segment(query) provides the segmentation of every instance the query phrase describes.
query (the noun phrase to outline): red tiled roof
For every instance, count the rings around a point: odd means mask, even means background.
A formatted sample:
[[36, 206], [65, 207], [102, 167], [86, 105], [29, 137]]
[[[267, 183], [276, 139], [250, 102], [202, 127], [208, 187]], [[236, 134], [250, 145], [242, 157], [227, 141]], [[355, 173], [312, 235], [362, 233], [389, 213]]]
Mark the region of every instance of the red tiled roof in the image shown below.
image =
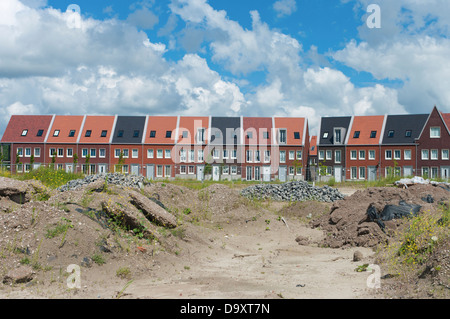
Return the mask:
[[[290, 118], [286, 117], [282, 118], [278, 117], [274, 117], [275, 127], [277, 129], [283, 128], [287, 130], [286, 145], [303, 145], [303, 135], [305, 131], [305, 122], [306, 124], [305, 118]], [[298, 139], [295, 138], [298, 137]]]
[[[50, 129], [50, 133], [47, 140], [48, 143], [76, 143], [77, 141], [79, 131], [80, 131], [84, 116], [68, 116], [56, 115], [51, 128]], [[75, 130], [75, 134], [72, 136], [69, 134], [71, 130]], [[56, 137], [55, 131], [58, 131], [59, 129], [59, 133]]]
[[310, 143], [310, 155], [313, 156], [317, 156], [318, 152], [317, 154], [317, 136], [311, 136]]
[[[209, 129], [209, 117], [200, 117], [180, 116], [179, 129], [178, 144], [196, 144], [197, 140], [197, 129], [204, 128], [205, 130], [204, 142], [208, 144], [208, 139], [207, 132]], [[184, 138], [182, 136], [182, 132], [188, 130], [188, 137]]]
[[[2, 138], [1, 143], [35, 143], [44, 142], [49, 126], [53, 117], [52, 115], [12, 115], [5, 131]], [[21, 136], [24, 130], [28, 130], [25, 136]], [[41, 136], [37, 136], [39, 130], [43, 130]]]
[[[175, 138], [178, 116], [149, 116], [148, 118], [147, 129], [144, 142], [146, 144], [175, 144]], [[172, 132], [170, 137], [166, 137], [166, 132], [168, 131]], [[150, 137], [152, 131], [155, 131], [155, 137]]]
[[[244, 143], [246, 145], [254, 145], [258, 144], [265, 145], [272, 145], [272, 118], [264, 117], [243, 117]], [[269, 132], [268, 139], [264, 138], [264, 132]], [[248, 137], [250, 132], [251, 138]]]
[[[379, 144], [380, 137], [382, 133], [383, 124], [385, 116], [355, 116], [349, 134], [348, 145], [375, 145]], [[377, 132], [374, 138], [371, 138], [371, 132], [373, 131]], [[359, 132], [359, 137], [355, 137], [355, 132]]]
[[[80, 138], [79, 143], [92, 144], [92, 143], [101, 144], [109, 143], [111, 135], [113, 134], [113, 129], [115, 118], [115, 116], [86, 116], [86, 118], [82, 130]], [[86, 136], [86, 133], [90, 129], [91, 133], [89, 137]], [[106, 136], [102, 136], [102, 131], [106, 131]], [[78, 130], [76, 135], [78, 137]]]

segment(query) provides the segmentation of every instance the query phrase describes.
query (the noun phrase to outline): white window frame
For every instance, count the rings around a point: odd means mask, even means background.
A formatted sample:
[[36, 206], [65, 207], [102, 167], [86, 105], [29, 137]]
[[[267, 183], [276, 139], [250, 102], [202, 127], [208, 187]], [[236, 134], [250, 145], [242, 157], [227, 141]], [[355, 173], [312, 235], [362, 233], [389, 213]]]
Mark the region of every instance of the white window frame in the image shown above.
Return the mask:
[[353, 160], [357, 160], [357, 156], [358, 154], [357, 150], [350, 150], [350, 159]]
[[[394, 160], [401, 160], [401, 150], [397, 149], [394, 149], [393, 156]], [[397, 155], [399, 156], [396, 156]]]
[[31, 157], [31, 148], [27, 148], [29, 147], [25, 148], [24, 156], [27, 157]]
[[99, 151], [99, 158], [106, 158], [106, 149], [104, 148], [100, 148]]
[[[392, 155], [393, 157], [392, 150], [385, 150], [385, 159], [388, 160], [392, 160]], [[388, 156], [388, 152], [390, 152], [390, 156]]]
[[[164, 166], [162, 165], [157, 165], [156, 170], [156, 177], [163, 177], [164, 170]], [[160, 170], [160, 174], [159, 172]]]
[[332, 151], [330, 150], [326, 150], [325, 155], [326, 160], [332, 160]]
[[186, 175], [187, 171], [187, 166], [185, 165], [180, 165], [180, 174], [185, 175]]
[[148, 160], [149, 158], [153, 159], [154, 157], [154, 149], [147, 149], [147, 156]]
[[422, 149], [421, 152], [421, 159], [424, 160], [429, 160], [429, 150], [427, 149]]
[[259, 163], [260, 161], [260, 152], [259, 150], [255, 150], [254, 155], [254, 161], [255, 163]]
[[265, 150], [264, 153], [264, 163], [270, 163], [271, 158], [270, 154], [270, 150]]
[[[366, 167], [359, 167], [358, 173], [359, 177], [359, 179], [362, 179], [360, 180], [364, 179], [365, 181], [366, 177]], [[363, 174], [360, 173], [363, 172]]]
[[171, 165], [165, 165], [164, 168], [164, 176], [167, 177], [171, 177], [171, 172], [172, 170]]
[[302, 160], [302, 151], [301, 150], [297, 150], [296, 153], [296, 159], [298, 160]]
[[286, 163], [286, 151], [280, 151], [280, 163]]
[[404, 149], [404, 160], [412, 160], [412, 151], [410, 149], [406, 149], [405, 151]]
[[169, 159], [171, 158], [171, 150], [169, 149], [165, 149], [164, 152], [164, 158]]
[[[430, 127], [430, 138], [440, 138], [441, 136], [441, 128], [439, 127]], [[439, 135], [435, 135], [436, 131], [438, 134]]]
[[137, 149], [132, 149], [132, 158], [138, 158], [139, 156], [139, 150]]
[[95, 158], [96, 156], [96, 149], [95, 148], [91, 148], [90, 151], [89, 155], [90, 153], [90, 158]]
[[121, 153], [121, 149], [116, 149], [118, 148], [114, 149], [114, 158], [119, 158]]
[[291, 150], [289, 152], [289, 160], [295, 160], [295, 151]]
[[73, 157], [73, 149], [71, 148], [67, 148], [66, 151], [66, 157], [71, 158]]
[[358, 152], [358, 156], [359, 160], [365, 160], [366, 158], [366, 151], [364, 150], [359, 150]]
[[220, 153], [218, 149], [214, 148], [213, 151], [213, 159], [220, 159]]
[[237, 166], [233, 166], [235, 165], [231, 166], [231, 175], [237, 175]]
[[35, 148], [34, 149], [34, 157], [40, 157], [41, 152], [41, 148], [37, 147]]
[[441, 152], [441, 159], [444, 160], [449, 160], [450, 152], [449, 154], [449, 149], [442, 149]]
[[356, 167], [351, 167], [350, 170], [350, 178], [353, 179], [353, 180], [358, 178], [358, 168]]
[[83, 148], [82, 151], [82, 158], [87, 158], [85, 157], [89, 154], [89, 150], [87, 148]]
[[129, 158], [129, 149], [124, 149], [122, 150], [123, 154], [123, 158]]
[[180, 162], [187, 162], [187, 156], [186, 151], [185, 149], [181, 149], [180, 152]]
[[232, 151], [231, 149], [231, 155], [230, 153], [231, 159], [237, 159], [237, 149], [233, 149]]
[[189, 156], [188, 161], [191, 163], [195, 162], [195, 150], [189, 150]]
[[197, 155], [198, 156], [197, 159], [198, 162], [201, 163], [204, 161], [204, 150], [198, 150]]
[[188, 174], [195, 174], [195, 165], [189, 165], [188, 168]]
[[369, 150], [368, 153], [368, 159], [371, 160], [375, 160], [376, 155], [376, 151], [374, 150]]
[[162, 159], [163, 157], [163, 153], [164, 153], [163, 149], [157, 149], [157, 157], [158, 159]]
[[[438, 153], [439, 155], [438, 149], [431, 149], [430, 152], [430, 159], [433, 160], [438, 160]], [[435, 156], [432, 155], [436, 154], [435, 155]]]
[[341, 163], [342, 161], [342, 154], [341, 150], [335, 150], [334, 159], [335, 157], [335, 163]]

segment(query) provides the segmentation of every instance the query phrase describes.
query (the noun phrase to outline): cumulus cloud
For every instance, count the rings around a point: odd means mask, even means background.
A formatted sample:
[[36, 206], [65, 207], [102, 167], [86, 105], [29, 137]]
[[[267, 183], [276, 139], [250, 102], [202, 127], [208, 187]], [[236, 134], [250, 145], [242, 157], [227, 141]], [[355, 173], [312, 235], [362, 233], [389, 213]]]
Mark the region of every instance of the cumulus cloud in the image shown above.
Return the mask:
[[295, 12], [297, 10], [296, 1], [294, 0], [278, 0], [280, 1], [276, 1], [273, 5], [273, 9], [277, 12], [277, 16], [279, 17], [288, 16]]

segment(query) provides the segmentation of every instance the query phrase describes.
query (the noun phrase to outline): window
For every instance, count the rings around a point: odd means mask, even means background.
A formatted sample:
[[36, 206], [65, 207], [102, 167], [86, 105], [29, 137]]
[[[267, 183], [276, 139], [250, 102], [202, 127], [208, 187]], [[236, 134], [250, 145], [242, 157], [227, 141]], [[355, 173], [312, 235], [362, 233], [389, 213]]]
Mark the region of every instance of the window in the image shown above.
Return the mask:
[[40, 129], [41, 130], [38, 130], [37, 136], [40, 137], [43, 135], [44, 130]]
[[326, 169], [326, 174], [327, 176], [331, 176], [333, 172], [333, 168], [331, 166], [327, 166]]
[[55, 130], [53, 134], [54, 138], [55, 137], [59, 136], [60, 130]]
[[265, 150], [264, 153], [264, 161], [265, 163], [269, 163], [270, 161], [270, 150]]
[[289, 166], [289, 175], [294, 175], [295, 171], [295, 168], [293, 166]]
[[411, 137], [412, 135], [412, 131], [410, 130], [406, 130], [405, 133], [405, 137]]
[[138, 158], [138, 153], [139, 153], [138, 149], [132, 149], [132, 158]]
[[229, 174], [229, 166], [223, 166], [222, 170], [222, 174], [227, 175]]
[[335, 129], [334, 132], [334, 143], [337, 144], [341, 144], [341, 129]]
[[182, 162], [186, 162], [187, 160], [186, 154], [186, 150], [182, 149], [180, 151], [180, 161]]
[[122, 153], [123, 151], [123, 158], [128, 158], [129, 156], [129, 150], [127, 149], [123, 149]]
[[229, 154], [228, 150], [224, 149], [223, 152], [223, 159], [228, 159], [229, 155]]
[[121, 153], [121, 150], [119, 149], [115, 149], [115, 153], [114, 156], [115, 158], [119, 158]]
[[235, 149], [234, 148], [231, 152], [231, 159], [236, 159], [237, 157], [237, 150]]
[[88, 153], [88, 149], [84, 148], [83, 150], [82, 148], [82, 157], [85, 158], [87, 157]]
[[335, 163], [341, 163], [341, 152], [340, 150], [336, 150], [335, 153]]
[[394, 150], [394, 159], [396, 160], [400, 160], [401, 158], [401, 151], [399, 150]]
[[202, 150], [198, 150], [198, 162], [203, 162], [204, 158], [204, 151]]
[[34, 156], [36, 157], [40, 157], [41, 149], [39, 148], [34, 148]]
[[152, 149], [147, 149], [147, 158], [154, 158], [154, 150]]
[[319, 161], [320, 160], [324, 160], [324, 156], [325, 152], [322, 150], [320, 150], [318, 154]]
[[401, 176], [401, 167], [394, 167], [394, 176]]
[[377, 132], [378, 131], [371, 131], [370, 138], [376, 138]]
[[25, 157], [31, 157], [31, 148], [25, 148]]
[[294, 139], [300, 139], [300, 132], [294, 132]]
[[186, 166], [185, 165], [181, 165], [180, 168], [180, 174], [186, 174]]
[[21, 136], [26, 136], [28, 132], [28, 129], [24, 129], [21, 134]]
[[171, 157], [171, 150], [170, 149], [166, 149], [165, 152], [165, 158], [166, 158], [170, 159]]
[[260, 162], [260, 152], [259, 150], [255, 150], [255, 162]]
[[[188, 174], [195, 174], [195, 166], [191, 165], [188, 167]], [[225, 167], [224, 168], [225, 170]]]
[[421, 151], [421, 159], [424, 160], [428, 160], [429, 158], [429, 150], [425, 150], [425, 149]]
[[100, 149], [99, 150], [99, 157], [101, 158], [105, 158], [106, 156], [106, 149], [102, 148]]
[[56, 149], [54, 148], [50, 148], [49, 152], [50, 156], [51, 157], [56, 156]]
[[365, 160], [366, 156], [365, 155], [365, 150], [359, 150], [359, 160]]
[[296, 174], [298, 175], [302, 175], [302, 166], [297, 166]]
[[90, 137], [92, 132], [91, 130], [87, 130], [85, 134], [85, 137]]
[[106, 137], [107, 135], [107, 130], [102, 130], [101, 135], [101, 137]]
[[387, 136], [389, 138], [395, 137], [394, 136], [394, 130], [389, 130]]
[[360, 134], [360, 131], [355, 131], [353, 137], [354, 138], [359, 138]]
[[328, 132], [324, 132], [323, 135], [324, 140], [325, 139], [328, 138], [329, 133]]
[[269, 139], [269, 132], [265, 131], [263, 133], [263, 138], [265, 139]]
[[385, 153], [385, 159], [390, 160], [392, 159], [392, 150], [386, 150]]
[[441, 151], [441, 159], [444, 160], [449, 160], [449, 150], [447, 149], [445, 149]]
[[70, 130], [69, 135], [69, 137], [74, 137], [76, 132], [76, 130]]
[[426, 179], [429, 177], [429, 167], [422, 167], [422, 177]]
[[62, 148], [58, 148], [58, 152], [57, 156], [60, 157], [64, 157], [64, 149]]
[[214, 149], [213, 152], [213, 159], [219, 159], [220, 157], [220, 153], [218, 149]]
[[95, 148], [91, 148], [90, 151], [90, 157], [95, 158], [96, 156], [96, 149]]
[[134, 130], [133, 134], [133, 138], [138, 138], [140, 133], [140, 131], [138, 130]]
[[357, 167], [351, 167], [351, 179], [357, 179]]
[[375, 160], [375, 150], [369, 150], [369, 154], [368, 152], [369, 156], [369, 160]]
[[118, 137], [123, 137], [124, 131], [123, 130], [119, 130], [117, 136]]
[[155, 138], [156, 135], [156, 131], [154, 130], [153, 129], [150, 133], [150, 138]]
[[295, 160], [295, 151], [289, 151], [289, 160]]
[[297, 150], [296, 155], [297, 160], [302, 160], [302, 151], [298, 151]]
[[198, 128], [197, 131], [197, 142], [201, 144], [203, 144], [205, 142], [205, 138], [204, 133], [205, 135], [205, 129], [203, 128]]
[[156, 174], [157, 177], [162, 177], [163, 175], [163, 165], [157, 165], [157, 169]]
[[237, 166], [231, 166], [231, 173], [232, 175], [236, 175], [237, 173]]
[[280, 163], [285, 163], [286, 161], [286, 151], [280, 151]]
[[438, 158], [438, 150], [436, 149], [432, 149], [431, 152], [431, 160], [437, 160]]
[[286, 144], [286, 129], [279, 129], [279, 143], [282, 144]]
[[189, 150], [189, 162], [194, 162], [195, 160], [195, 151], [193, 150]]
[[430, 138], [440, 138], [440, 127], [430, 127]]
[[352, 160], [356, 160], [357, 158], [357, 151], [355, 150], [351, 150], [350, 153], [350, 159]]
[[410, 160], [412, 159], [412, 155], [411, 150], [404, 150], [404, 160]]
[[439, 177], [438, 174], [438, 167], [431, 167], [431, 176], [429, 177], [433, 178], [437, 178]]
[[359, 170], [359, 179], [364, 179], [366, 178], [365, 174], [366, 176], [365, 172], [365, 170], [366, 172], [365, 167], [360, 167]]
[[331, 160], [332, 158], [332, 151], [330, 150], [326, 150], [326, 160]]
[[165, 171], [164, 174], [165, 172], [165, 177], [171, 177], [171, 167], [170, 165], [166, 165], [165, 167]]
[[247, 150], [246, 153], [246, 162], [252, 162], [252, 159], [253, 155], [251, 150]]
[[162, 149], [158, 149], [157, 152], [157, 158], [163, 158], [163, 150]]
[[183, 130], [182, 135], [183, 138], [187, 138], [188, 136], [188, 131], [184, 131]]

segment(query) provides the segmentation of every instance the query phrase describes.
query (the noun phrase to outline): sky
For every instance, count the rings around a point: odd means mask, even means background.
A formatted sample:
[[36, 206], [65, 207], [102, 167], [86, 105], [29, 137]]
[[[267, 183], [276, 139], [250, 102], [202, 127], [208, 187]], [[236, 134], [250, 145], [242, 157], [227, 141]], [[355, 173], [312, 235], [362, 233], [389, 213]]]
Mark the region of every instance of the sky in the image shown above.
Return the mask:
[[430, 113], [434, 105], [444, 112], [450, 112], [450, 1], [446, 0], [231, 0], [78, 0], [0, 0], [0, 137], [12, 114], [110, 115], [198, 115], [225, 116], [277, 116], [308, 117], [311, 135], [317, 134], [321, 116], [374, 115], [416, 113]]

